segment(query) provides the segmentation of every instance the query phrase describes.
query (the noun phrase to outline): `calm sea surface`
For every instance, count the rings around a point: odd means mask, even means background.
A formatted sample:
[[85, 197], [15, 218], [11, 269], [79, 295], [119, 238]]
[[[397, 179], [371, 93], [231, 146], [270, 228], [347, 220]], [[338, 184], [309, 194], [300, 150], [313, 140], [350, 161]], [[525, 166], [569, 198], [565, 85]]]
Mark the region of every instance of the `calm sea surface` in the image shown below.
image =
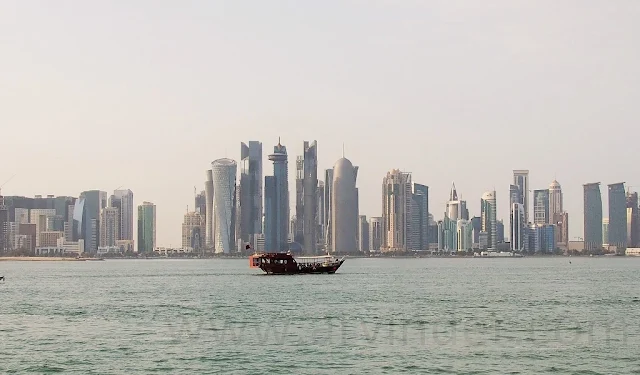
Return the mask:
[[248, 260], [113, 260], [101, 262], [0, 262], [0, 275], [6, 275], [6, 282], [0, 282], [0, 373], [26, 374], [61, 373], [80, 374], [266, 374], [386, 374], [411, 373], [458, 374], [640, 374], [640, 258], [573, 258], [475, 259], [349, 259], [336, 275], [267, 276], [248, 268]]

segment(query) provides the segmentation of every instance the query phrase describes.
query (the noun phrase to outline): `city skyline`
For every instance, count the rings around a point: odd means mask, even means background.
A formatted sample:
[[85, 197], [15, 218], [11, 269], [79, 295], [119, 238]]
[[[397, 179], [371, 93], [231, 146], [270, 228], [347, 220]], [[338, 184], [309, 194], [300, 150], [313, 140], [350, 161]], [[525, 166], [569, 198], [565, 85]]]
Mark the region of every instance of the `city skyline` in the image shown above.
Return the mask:
[[[187, 205], [193, 210], [193, 185], [202, 190], [203, 173], [213, 160], [226, 157], [240, 162], [238, 142], [256, 139], [270, 146], [279, 135], [290, 152], [289, 182], [295, 181], [295, 157], [303, 154], [302, 141], [312, 139], [318, 142], [318, 177], [341, 157], [344, 143], [346, 157], [358, 166], [359, 214], [380, 217], [380, 181], [391, 168], [411, 172], [413, 180], [429, 186], [430, 210], [437, 218], [446, 205], [453, 180], [466, 201], [471, 216], [479, 216], [480, 196], [495, 187], [499, 219], [509, 223], [509, 188], [513, 169], [528, 169], [530, 189], [546, 189], [556, 178], [563, 188], [564, 210], [570, 214], [570, 237], [583, 237], [581, 185], [594, 180], [606, 185], [624, 180], [632, 190], [639, 189], [635, 148], [627, 139], [638, 139], [640, 60], [639, 10], [631, 3], [599, 3], [598, 7], [555, 3], [552, 10], [535, 2], [496, 1], [491, 7], [461, 6], [459, 2], [349, 3], [326, 2], [291, 4], [254, 3], [250, 11], [237, 2], [197, 2], [179, 9], [151, 6], [146, 2], [110, 4], [90, 2], [53, 3], [3, 2], [0, 6], [0, 31], [7, 39], [0, 69], [8, 73], [0, 86], [4, 143], [0, 150], [2, 195], [76, 195], [94, 188], [111, 193], [121, 185], [135, 193], [135, 206], [146, 199], [158, 205], [158, 243], [162, 246], [180, 246], [183, 216]], [[605, 163], [612, 149], [617, 151], [615, 163]], [[263, 175], [272, 167], [263, 154]], [[608, 214], [607, 194], [603, 191], [603, 213]], [[542, 140], [537, 134], [552, 134]], [[43, 160], [53, 167], [43, 168]]]

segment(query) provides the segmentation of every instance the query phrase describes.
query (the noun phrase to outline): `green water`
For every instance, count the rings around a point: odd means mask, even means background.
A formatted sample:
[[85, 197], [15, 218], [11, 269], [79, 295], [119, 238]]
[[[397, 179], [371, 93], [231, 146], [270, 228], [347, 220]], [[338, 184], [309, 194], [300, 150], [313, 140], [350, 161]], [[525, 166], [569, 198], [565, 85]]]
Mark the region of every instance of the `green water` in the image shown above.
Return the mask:
[[259, 270], [248, 269], [248, 260], [114, 260], [102, 262], [0, 262], [0, 275], [6, 275], [6, 282], [0, 282], [0, 373], [26, 374], [61, 373], [78, 374], [218, 374], [396, 374], [400, 373], [469, 374], [640, 374], [640, 258], [440, 259], [349, 259], [336, 275], [263, 276]]

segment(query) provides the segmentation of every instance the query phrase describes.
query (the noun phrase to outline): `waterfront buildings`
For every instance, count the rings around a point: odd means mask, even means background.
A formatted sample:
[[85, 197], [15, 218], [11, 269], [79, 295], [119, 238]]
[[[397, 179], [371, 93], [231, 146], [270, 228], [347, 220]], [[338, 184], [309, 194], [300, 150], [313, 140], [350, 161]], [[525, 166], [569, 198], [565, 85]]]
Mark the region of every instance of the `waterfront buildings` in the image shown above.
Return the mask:
[[211, 169], [206, 171], [205, 190], [206, 207], [205, 226], [205, 247], [208, 249], [213, 249], [214, 244], [213, 239], [213, 200], [214, 194], [213, 177], [213, 173]]
[[324, 219], [324, 231], [325, 246], [327, 250], [331, 249], [332, 242], [331, 233], [331, 210], [332, 198], [333, 176], [334, 171], [332, 167], [331, 169], [325, 169], [324, 194], [324, 202], [325, 206]]
[[[429, 240], [428, 236], [429, 232], [429, 187], [423, 184], [413, 183], [412, 186], [412, 221], [411, 226], [413, 230], [411, 234], [412, 239], [413, 249], [418, 250], [429, 250]], [[465, 203], [460, 207], [463, 213], [462, 216], [464, 218], [466, 210], [466, 217], [468, 218], [468, 212], [466, 208], [466, 202], [462, 201], [461, 203]]]
[[600, 182], [588, 183], [583, 185], [584, 197], [584, 249], [588, 252], [601, 251], [603, 244], [603, 237], [602, 226], [603, 220], [602, 205], [602, 201], [600, 189]]
[[121, 239], [120, 231], [122, 227], [120, 221], [122, 216], [119, 207], [106, 207], [101, 210], [100, 221], [100, 236], [99, 247], [109, 247], [116, 246], [117, 241]]
[[514, 182], [513, 185], [518, 187], [519, 192], [520, 202], [516, 202], [512, 199], [511, 203], [523, 203], [525, 219], [528, 223], [529, 221], [529, 170], [513, 170], [513, 178]]
[[534, 215], [534, 224], [540, 225], [547, 224], [551, 221], [551, 219], [549, 214], [550, 210], [549, 198], [550, 194], [548, 189], [539, 189], [533, 191]]
[[383, 226], [382, 225], [382, 217], [371, 217], [369, 221], [369, 232], [370, 236], [369, 241], [369, 246], [370, 251], [375, 252], [380, 251], [383, 236], [382, 235]]
[[307, 254], [316, 254], [317, 243], [318, 219], [318, 200], [317, 191], [318, 187], [317, 168], [317, 141], [310, 142], [304, 140], [303, 147], [303, 155], [299, 156], [296, 161], [296, 222], [294, 236], [294, 240], [303, 245], [303, 251]]
[[133, 240], [134, 234], [133, 230], [134, 224], [134, 208], [135, 210], [133, 192], [128, 189], [119, 189], [114, 191], [113, 195], [109, 199], [109, 207], [113, 207], [118, 209], [119, 213], [118, 224], [119, 222], [118, 238], [115, 240]]
[[262, 233], [263, 203], [263, 184], [262, 143], [257, 141], [249, 141], [248, 144], [241, 143], [240, 176], [238, 205], [239, 209], [239, 215], [240, 237], [243, 242], [248, 243], [253, 243], [255, 235]]
[[383, 181], [383, 205], [382, 209], [383, 227], [383, 242], [382, 247], [383, 251], [405, 251], [409, 250], [409, 238], [412, 215], [411, 211], [413, 204], [411, 174], [395, 169], [388, 172]]
[[213, 223], [214, 231], [213, 236], [215, 253], [222, 253], [227, 254], [236, 251], [235, 232], [236, 200], [236, 183], [237, 163], [233, 160], [225, 158], [212, 161], [212, 168], [214, 192], [213, 199]]
[[80, 193], [80, 199], [84, 200], [82, 219], [82, 226], [80, 236], [79, 238], [84, 239], [85, 252], [91, 254], [95, 254], [99, 245], [100, 236], [99, 232], [100, 224], [100, 216], [101, 210], [107, 206], [107, 192], [96, 190], [91, 190]]
[[611, 184], [608, 185], [608, 203], [609, 225], [609, 237], [608, 244], [615, 247], [616, 251], [625, 249], [627, 246], [627, 217], [626, 194], [624, 182]]
[[356, 188], [357, 168], [352, 165], [351, 161], [343, 157], [336, 162], [333, 169], [333, 181], [331, 191], [331, 238], [332, 242], [331, 251], [335, 253], [355, 254], [358, 250], [356, 243], [357, 239], [358, 209], [357, 201], [358, 197]]
[[156, 241], [156, 205], [150, 202], [144, 202], [138, 206], [138, 253], [147, 254], [152, 253], [157, 246]]
[[496, 249], [498, 241], [496, 210], [497, 210], [496, 203], [496, 192], [495, 191], [489, 191], [484, 193], [481, 199], [481, 215], [482, 231], [486, 233], [487, 237], [487, 244], [489, 249]]
[[628, 247], [636, 247], [640, 246], [640, 214], [638, 198], [638, 192], [627, 192], [626, 198], [627, 218], [627, 239]]
[[370, 250], [370, 242], [369, 244], [370, 236], [370, 226], [365, 215], [360, 215], [358, 225], [358, 251], [361, 253], [368, 253]]
[[196, 251], [201, 251], [204, 247], [204, 237], [205, 217], [199, 212], [192, 211], [185, 214], [184, 217], [182, 227], [182, 249], [186, 249]]
[[265, 243], [265, 247], [266, 251], [286, 251], [288, 248], [290, 216], [289, 215], [288, 163], [287, 148], [279, 142], [274, 148], [273, 153], [268, 156], [269, 160], [273, 162], [273, 176], [265, 176], [265, 221], [264, 225]]
[[563, 197], [561, 185], [555, 180], [550, 183], [548, 191], [549, 193], [549, 224], [555, 224], [554, 216], [563, 212]]
[[525, 246], [528, 242], [527, 235], [527, 223], [525, 222], [524, 209], [524, 205], [521, 203], [512, 203], [511, 207], [510, 220], [510, 246], [512, 251], [522, 252], [526, 250]]

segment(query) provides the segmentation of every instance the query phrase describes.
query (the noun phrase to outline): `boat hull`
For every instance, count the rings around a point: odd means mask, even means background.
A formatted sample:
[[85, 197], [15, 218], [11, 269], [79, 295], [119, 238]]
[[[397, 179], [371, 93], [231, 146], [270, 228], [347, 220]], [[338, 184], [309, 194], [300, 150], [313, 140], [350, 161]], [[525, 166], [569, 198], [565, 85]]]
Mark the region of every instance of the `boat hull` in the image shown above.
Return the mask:
[[336, 272], [344, 262], [345, 258], [339, 259], [333, 258], [328, 256], [324, 257], [299, 258], [299, 262], [291, 255], [287, 253], [269, 253], [265, 254], [257, 254], [250, 257], [250, 267], [260, 269], [267, 274], [277, 275], [294, 274], [332, 274]]
[[312, 266], [313, 265], [306, 265], [298, 264], [297, 267], [284, 267], [283, 265], [275, 264], [266, 264], [259, 267], [267, 274], [275, 275], [296, 274], [334, 274], [340, 267], [345, 260], [340, 261], [332, 264]]

